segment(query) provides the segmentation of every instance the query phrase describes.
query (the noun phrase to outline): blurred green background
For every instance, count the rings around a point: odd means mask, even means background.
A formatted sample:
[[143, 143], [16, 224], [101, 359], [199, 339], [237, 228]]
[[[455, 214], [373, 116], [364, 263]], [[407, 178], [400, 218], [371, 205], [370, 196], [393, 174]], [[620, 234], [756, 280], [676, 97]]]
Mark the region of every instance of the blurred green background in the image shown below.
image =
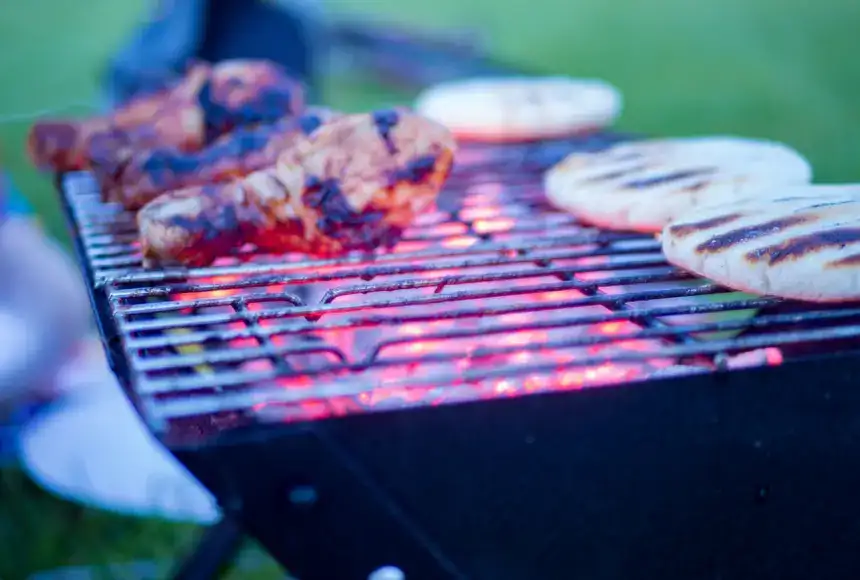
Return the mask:
[[[329, 0], [330, 13], [374, 15], [429, 27], [474, 27], [487, 35], [492, 52], [505, 60], [539, 70], [606, 78], [621, 88], [627, 101], [621, 127], [657, 135], [728, 133], [783, 140], [810, 157], [819, 181], [860, 180], [860, 68], [854, 59], [860, 52], [860, 3], [856, 0], [508, 0], [436, 0], [428, 3], [405, 0]], [[78, 104], [71, 112], [85, 113], [87, 104], [96, 105], [96, 81], [107, 58], [143, 14], [147, 3], [140, 0], [90, 0], [84, 3], [61, 0], [29, 0], [25, 2], [3, 2], [0, 14], [0, 161], [34, 205], [52, 234], [66, 237], [50, 182], [27, 166], [21, 147], [30, 121], [19, 119], [22, 114]], [[15, 580], [52, 567], [172, 556], [188, 545], [196, 532], [190, 528], [109, 516], [55, 500], [37, 490], [21, 473], [0, 470], [0, 580]], [[331, 78], [325, 99], [335, 106], [352, 109], [367, 107], [386, 93], [354, 79]], [[259, 573], [263, 577], [274, 577], [270, 570]]]

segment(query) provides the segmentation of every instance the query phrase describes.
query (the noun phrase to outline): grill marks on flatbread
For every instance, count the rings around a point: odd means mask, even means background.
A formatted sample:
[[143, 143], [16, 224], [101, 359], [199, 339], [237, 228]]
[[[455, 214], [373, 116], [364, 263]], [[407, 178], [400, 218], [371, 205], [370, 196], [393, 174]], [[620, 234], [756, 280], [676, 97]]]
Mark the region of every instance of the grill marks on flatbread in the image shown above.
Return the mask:
[[777, 143], [730, 137], [706, 137], [700, 138], [653, 140], [621, 144], [604, 151], [574, 153], [546, 173], [544, 183], [547, 196], [553, 204], [575, 214], [584, 220], [605, 228], [651, 232], [660, 231], [666, 223], [693, 208], [738, 198], [771, 185], [808, 183], [813, 175], [808, 162], [796, 151]]
[[812, 301], [843, 301], [860, 299], [860, 185], [834, 186], [811, 185], [793, 188], [790, 192], [776, 190], [732, 203], [704, 208], [686, 214], [664, 229], [662, 239], [664, 252], [669, 261], [683, 268], [730, 287], [751, 292]]
[[[703, 168], [699, 169], [686, 170], [639, 179], [636, 179], [623, 184], [622, 187], [626, 189], [639, 189], [639, 190], [676, 182], [689, 180], [690, 178], [712, 176], [717, 170], [713, 168]], [[679, 191], [683, 192], [703, 187], [707, 185], [707, 179], [701, 179], [692, 185], [688, 185]]]
[[744, 243], [777, 233], [782, 233], [789, 228], [815, 219], [814, 216], [805, 216], [801, 215], [771, 220], [766, 222], [747, 226], [724, 233], [715, 235], [696, 247], [696, 252], [714, 254]]
[[[827, 231], [822, 231], [791, 238], [783, 242], [767, 246], [748, 252], [745, 257], [750, 261], [763, 261], [769, 265], [774, 265], [789, 260], [795, 260], [828, 249], [842, 249], [849, 245], [860, 243], [860, 227], [851, 227]], [[824, 268], [842, 265], [846, 258], [836, 260], [824, 262]], [[848, 259], [852, 258], [852, 254]]]
[[[798, 230], [808, 230], [801, 225], [820, 224], [827, 212], [819, 211], [825, 208], [854, 204], [853, 200], [828, 203], [821, 203], [814, 198], [790, 215], [731, 229], [723, 227], [744, 217], [743, 213], [732, 213], [707, 219], [699, 222], [670, 225], [668, 229], [670, 235], [680, 240], [696, 233], [703, 233], [709, 236], [694, 248], [697, 254], [718, 254], [759, 240], [763, 242], [775, 238], [788, 238], [783, 241], [763, 245], [745, 253], [745, 260], [752, 262], [763, 261], [771, 265], [790, 259], [801, 257], [809, 253], [860, 242], [860, 227], [842, 228], [829, 231], [815, 231], [799, 234]], [[762, 204], [771, 203], [779, 207], [779, 202], [762, 200]], [[860, 208], [860, 196], [856, 203]]]
[[692, 234], [712, 228], [730, 223], [740, 218], [742, 214], [734, 213], [718, 216], [693, 223], [674, 225], [670, 227], [671, 233], [678, 238], [685, 238]]

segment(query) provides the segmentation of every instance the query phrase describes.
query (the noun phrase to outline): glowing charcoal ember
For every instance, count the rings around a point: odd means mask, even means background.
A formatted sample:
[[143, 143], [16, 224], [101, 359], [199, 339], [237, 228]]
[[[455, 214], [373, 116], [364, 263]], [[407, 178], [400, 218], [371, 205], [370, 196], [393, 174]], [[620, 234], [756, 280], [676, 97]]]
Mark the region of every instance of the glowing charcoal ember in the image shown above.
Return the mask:
[[388, 406], [399, 407], [405, 404], [419, 404], [423, 403], [427, 396], [427, 391], [420, 389], [408, 390], [410, 389], [394, 389], [390, 390], [375, 390], [358, 395], [358, 403], [366, 407], [375, 408]]
[[[175, 295], [175, 299], [181, 301], [192, 301], [221, 298], [238, 295], [241, 291], [235, 288], [226, 287], [209, 290], [202, 290], [198, 292], [189, 292], [179, 293]], [[196, 283], [202, 286], [210, 285], [215, 287], [220, 286], [228, 286], [242, 279], [238, 276], [220, 276], [196, 279]]]
[[255, 347], [259, 346], [259, 342], [256, 339], [248, 337], [249, 338], [239, 338], [233, 339], [228, 342], [230, 348], [241, 349]]
[[736, 369], [761, 366], [767, 365], [774, 366], [782, 364], [784, 359], [780, 349], [773, 347], [769, 347], [740, 353], [736, 355], [724, 357], [724, 359], [716, 361], [727, 369]]
[[[448, 353], [454, 355], [465, 351], [475, 353], [482, 348], [494, 348], [493, 341], [465, 337], [457, 341], [438, 337], [454, 328], [463, 331], [461, 324], [443, 320], [399, 325], [395, 332], [401, 337], [380, 352], [379, 361], [393, 360], [398, 357], [411, 358], [411, 362], [379, 369], [371, 368], [364, 372], [364, 379], [375, 387], [370, 391], [359, 394], [355, 402], [369, 409], [376, 409], [431, 402], [437, 404], [446, 399], [446, 395], [437, 388], [386, 387], [405, 381], [433, 377], [433, 364], [421, 364], [422, 357]], [[542, 390], [579, 388], [648, 376], [648, 372], [656, 372], [671, 361], [661, 361], [657, 364], [603, 364], [581, 369], [571, 369], [548, 375], [533, 374], [517, 379], [496, 380], [483, 396], [509, 396]], [[546, 343], [551, 337], [550, 332], [514, 330], [502, 336], [501, 345], [509, 351], [499, 357], [467, 358], [454, 361], [457, 371], [468, 371], [485, 366], [496, 367], [501, 364], [526, 365], [542, 360], [562, 365], [574, 363], [580, 354], [593, 354], [601, 349], [593, 345], [575, 350], [554, 349], [525, 351], [517, 348]], [[634, 332], [638, 327], [632, 323], [618, 321], [583, 327], [586, 333], [614, 335]], [[355, 349], [357, 344], [351, 339], [358, 333], [330, 332], [324, 342], [337, 345], [344, 351]], [[626, 341], [612, 346], [613, 348], [646, 351], [660, 346], [646, 341]], [[534, 313], [513, 313], [498, 318], [510, 324], [527, 325], [534, 317]], [[558, 293], [543, 293], [542, 298], [548, 300], [573, 297], [563, 291]], [[461, 391], [452, 391], [451, 397], [465, 397]], [[450, 363], [437, 366], [438, 370], [450, 369]], [[330, 409], [330, 413], [337, 414], [347, 411]]]
[[403, 253], [419, 252], [430, 248], [433, 242], [416, 240], [402, 240], [394, 244], [396, 245], [392, 248], [392, 252]]
[[[237, 368], [237, 370], [250, 372], [250, 373], [274, 370], [275, 366], [273, 362], [269, 360], [260, 358], [241, 363]], [[238, 348], [238, 345], [231, 345], [232, 348]]]
[[[248, 325], [240, 320], [220, 324], [214, 324], [207, 327], [212, 331], [225, 331], [226, 349], [215, 349], [202, 342], [186, 342], [177, 348], [180, 355], [199, 355], [207, 353], [220, 354], [226, 352], [233, 356], [215, 356], [216, 366], [220, 368], [230, 367], [234, 370], [253, 372], [271, 370], [275, 365], [265, 357], [255, 357], [252, 353], [261, 346], [259, 340], [247, 334]], [[222, 289], [194, 292], [178, 293], [173, 296], [173, 301], [179, 306], [186, 304], [190, 305], [179, 310], [180, 314], [197, 316], [218, 315], [232, 316], [236, 311], [233, 304], [233, 298], [241, 295], [241, 290], [237, 288], [220, 288]], [[224, 276], [199, 279], [199, 285], [217, 287], [233, 284], [241, 279], [236, 276]], [[213, 372], [212, 364], [202, 364], [197, 366], [198, 371]], [[183, 334], [182, 329], [171, 331], [175, 334]], [[165, 307], [171, 303], [163, 303]]]
[[765, 359], [768, 365], [774, 366], [782, 364], [784, 362], [784, 358], [781, 351], [777, 348], [773, 347], [769, 347], [764, 349], [765, 353]]
[[479, 234], [503, 232], [513, 229], [516, 225], [515, 220], [511, 218], [497, 217], [499, 218], [485, 219], [480, 219], [473, 222], [473, 229]]
[[359, 411], [361, 407], [350, 408], [349, 404], [337, 404], [340, 400], [332, 399], [330, 400], [311, 400], [295, 406], [289, 406], [266, 404], [261, 404], [254, 407], [253, 411], [260, 420], [271, 422], [287, 422], [312, 421], [334, 416], [340, 416], [352, 411]]
[[410, 231], [421, 228], [434, 228], [442, 226], [463, 226], [463, 224], [456, 222], [450, 222], [451, 217], [448, 213], [439, 211], [430, 211], [417, 216]]
[[447, 214], [434, 213], [419, 216], [414, 226], [406, 231], [400, 240], [390, 252], [394, 254], [419, 253], [423, 251], [446, 246], [450, 240], [468, 233], [468, 228], [466, 224], [451, 220], [451, 216]]
[[443, 247], [453, 249], [465, 249], [471, 247], [479, 241], [478, 238], [463, 236], [458, 236], [456, 237], [452, 237], [447, 239], [442, 242]]
[[[654, 238], [585, 229], [570, 215], [546, 207], [535, 175], [520, 175], [516, 170], [486, 168], [468, 175], [462, 166], [453, 173], [435, 209], [419, 214], [394, 248], [319, 260], [299, 253], [265, 255], [247, 246], [237, 256], [217, 261], [213, 269], [199, 269], [173, 277], [158, 271], [137, 272], [129, 278], [128, 300], [118, 312], [146, 390], [154, 397], [189, 399], [186, 407], [160, 407], [165, 412], [195, 413], [193, 393], [207, 392], [212, 406], [252, 411], [264, 421], [306, 421], [361, 412], [594, 387], [732, 367], [779, 364], [782, 354], [775, 348], [723, 358], [716, 351], [739, 352], [717, 345], [710, 352], [684, 328], [713, 328], [722, 322], [676, 319], [671, 316], [700, 316], [712, 303], [697, 302], [697, 291], [721, 300], [726, 294], [689, 283], [690, 278], [667, 265]], [[88, 227], [96, 234], [100, 272], [133, 272], [139, 259], [128, 224], [94, 211]], [[155, 304], [139, 307], [133, 293], [147, 285], [170, 290], [153, 296]]]
[[638, 378], [646, 378], [639, 368], [631, 365], [607, 363], [599, 366], [578, 370], [567, 370], [558, 374], [557, 385], [563, 389], [573, 389], [632, 380]]
[[472, 222], [483, 219], [491, 219], [500, 216], [503, 212], [502, 208], [493, 206], [483, 206], [481, 207], [473, 207], [465, 208], [459, 212], [460, 218], [465, 221]]
[[[597, 271], [577, 273], [577, 278], [598, 282], [600, 290], [608, 295], [627, 296], [634, 294], [643, 295], [643, 300], [627, 300], [630, 307], [646, 311], [657, 309], [677, 309], [681, 312], [694, 310], [694, 313], [659, 316], [660, 320], [668, 324], [691, 328], [692, 336], [705, 340], [719, 340], [735, 336], [743, 330], [745, 322], [751, 320], [758, 311], [754, 308], [744, 308], [743, 304], [756, 297], [738, 292], [713, 293], [711, 284], [707, 280], [694, 279], [665, 265], [660, 254], [637, 254], [606, 256], [590, 258], [588, 264], [605, 268]], [[734, 328], [718, 332], [696, 332], [694, 327], [711, 326], [718, 323], [733, 324]], [[719, 309], [712, 312], [702, 311], [710, 304], [717, 304]], [[662, 291], [671, 295], [665, 297], [661, 296]], [[738, 304], [733, 308], [725, 308], [732, 304]], [[647, 282], [636, 283], [637, 278]]]
[[610, 336], [616, 335], [627, 331], [630, 326], [636, 326], [626, 321], [611, 321], [613, 322], [600, 323], [596, 325], [597, 330], [602, 334]]

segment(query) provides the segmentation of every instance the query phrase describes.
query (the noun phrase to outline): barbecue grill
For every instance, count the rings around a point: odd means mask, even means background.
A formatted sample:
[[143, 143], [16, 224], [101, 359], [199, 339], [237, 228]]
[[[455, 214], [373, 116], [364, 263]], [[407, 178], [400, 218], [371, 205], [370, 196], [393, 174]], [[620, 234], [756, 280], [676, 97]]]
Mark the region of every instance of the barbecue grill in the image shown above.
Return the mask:
[[856, 578], [859, 572], [860, 471], [853, 466], [860, 451], [860, 398], [852, 377], [859, 369], [860, 306], [804, 306], [734, 293], [668, 266], [653, 236], [597, 230], [547, 206], [540, 185], [541, 172], [574, 149], [604, 147], [626, 135], [591, 135], [574, 139], [518, 145], [464, 147], [436, 212], [425, 214], [392, 251], [327, 260], [243, 253], [204, 269], [148, 270], [141, 268], [133, 217], [102, 201], [88, 173], [63, 175], [60, 188], [112, 368], [149, 428], [219, 500], [225, 519], [205, 536], [198, 551], [177, 572], [177, 578], [210, 578], [232, 556], [243, 534], [253, 536], [289, 571], [301, 580], [365, 578], [383, 566], [396, 566], [410, 579]]

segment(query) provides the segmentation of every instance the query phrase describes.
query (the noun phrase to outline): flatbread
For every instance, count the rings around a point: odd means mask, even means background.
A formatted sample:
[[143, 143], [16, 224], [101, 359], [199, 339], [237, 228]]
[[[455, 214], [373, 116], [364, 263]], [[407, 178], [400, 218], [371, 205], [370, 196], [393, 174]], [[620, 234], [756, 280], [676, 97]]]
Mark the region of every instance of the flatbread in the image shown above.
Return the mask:
[[619, 116], [623, 99], [617, 89], [604, 81], [592, 79], [577, 79], [558, 76], [554, 77], [488, 77], [442, 83], [429, 88], [419, 95], [415, 103], [415, 111], [446, 126], [461, 140], [486, 141], [525, 141], [566, 136], [606, 127]]
[[860, 300], [860, 184], [844, 185], [812, 185], [772, 189], [752, 197], [687, 212], [665, 228], [662, 234], [663, 251], [670, 262], [684, 269], [731, 288], [752, 293], [814, 302], [839, 302]]
[[602, 151], [573, 153], [545, 174], [544, 182], [546, 194], [551, 203], [595, 225], [611, 229], [657, 232], [674, 218], [698, 206], [726, 201], [775, 185], [807, 184], [812, 178], [812, 168], [801, 154], [780, 143], [725, 136], [704, 137], [650, 140], [622, 143]]

